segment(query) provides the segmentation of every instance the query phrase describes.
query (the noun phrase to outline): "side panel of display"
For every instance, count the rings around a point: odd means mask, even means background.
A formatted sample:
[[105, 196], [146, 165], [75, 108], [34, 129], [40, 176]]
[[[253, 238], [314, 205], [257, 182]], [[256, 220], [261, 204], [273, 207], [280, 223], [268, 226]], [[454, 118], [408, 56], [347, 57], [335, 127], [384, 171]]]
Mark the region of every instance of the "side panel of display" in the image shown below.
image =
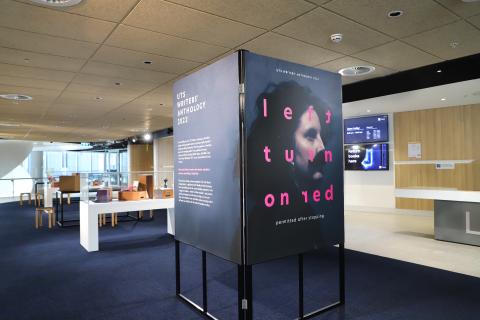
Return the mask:
[[343, 185], [343, 138], [341, 100], [341, 80], [340, 75], [301, 65], [253, 54], [247, 52], [245, 61], [246, 69], [246, 105], [245, 112], [247, 141], [246, 190], [247, 264], [253, 264], [272, 259], [309, 251], [325, 245], [343, 243], [344, 237], [343, 216], [344, 212]]
[[174, 179], [175, 195], [175, 239], [220, 257], [241, 264], [240, 174], [239, 167], [239, 90], [238, 53], [235, 53], [175, 83], [173, 93], [175, 175]]

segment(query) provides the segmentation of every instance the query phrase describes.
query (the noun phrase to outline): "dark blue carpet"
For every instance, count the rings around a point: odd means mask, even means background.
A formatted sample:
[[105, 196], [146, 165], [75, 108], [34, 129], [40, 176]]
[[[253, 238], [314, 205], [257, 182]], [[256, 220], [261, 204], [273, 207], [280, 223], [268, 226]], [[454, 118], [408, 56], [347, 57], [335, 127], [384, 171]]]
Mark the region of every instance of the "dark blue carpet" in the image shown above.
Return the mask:
[[[49, 230], [45, 227], [46, 215], [43, 229], [34, 230], [34, 207], [19, 207], [18, 203], [0, 204], [0, 320], [42, 319], [201, 319], [194, 311], [175, 298], [174, 240], [166, 234], [166, 220], [164, 212], [157, 210], [155, 220], [148, 222], [121, 222], [117, 228], [103, 227], [100, 232], [100, 252], [88, 253], [79, 245], [79, 227]], [[478, 319], [480, 312], [480, 279], [436, 269], [346, 250], [346, 305], [322, 315], [317, 319], [373, 319], [377, 320], [404, 319]], [[254, 288], [254, 319], [292, 319], [298, 315], [296, 256], [259, 265], [253, 266]], [[307, 255], [305, 259], [305, 307], [307, 312], [336, 301], [338, 287], [336, 266], [337, 258], [334, 249]], [[236, 319], [236, 266], [208, 254], [209, 308], [211, 313], [223, 319]], [[182, 291], [200, 304], [201, 300], [200, 266], [201, 254], [197, 249], [181, 245], [182, 271]], [[78, 217], [78, 204], [67, 207], [66, 218]]]

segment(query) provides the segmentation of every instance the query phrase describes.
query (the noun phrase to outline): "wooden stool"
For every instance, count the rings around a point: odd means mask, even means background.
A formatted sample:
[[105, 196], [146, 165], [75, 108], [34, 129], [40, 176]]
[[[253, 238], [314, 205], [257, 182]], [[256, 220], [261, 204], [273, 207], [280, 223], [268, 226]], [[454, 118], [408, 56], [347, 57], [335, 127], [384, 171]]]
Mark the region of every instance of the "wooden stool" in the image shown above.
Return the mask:
[[42, 203], [43, 198], [44, 200], [44, 195], [41, 193], [35, 193], [35, 199], [34, 197], [35, 202], [35, 206], [37, 207], [41, 207]]
[[19, 200], [20, 206], [23, 206], [23, 197], [24, 195], [28, 195], [29, 206], [30, 204], [31, 206], [31, 193], [29, 192], [27, 193], [20, 193], [20, 197]]
[[138, 212], [138, 217], [139, 219], [143, 219], [143, 210], [139, 211]]
[[67, 204], [70, 205], [71, 204], [71, 200], [70, 193], [68, 193], [67, 196]]
[[111, 226], [114, 227], [118, 224], [118, 214], [116, 213], [112, 213], [111, 216]]
[[40, 224], [41, 227], [43, 218], [42, 220], [43, 213], [47, 213], [48, 215], [49, 229], [50, 229], [54, 226], [56, 221], [54, 208], [50, 207], [39, 207], [35, 209], [35, 226], [37, 230]]
[[106, 214], [99, 214], [99, 226], [101, 227], [106, 224]]

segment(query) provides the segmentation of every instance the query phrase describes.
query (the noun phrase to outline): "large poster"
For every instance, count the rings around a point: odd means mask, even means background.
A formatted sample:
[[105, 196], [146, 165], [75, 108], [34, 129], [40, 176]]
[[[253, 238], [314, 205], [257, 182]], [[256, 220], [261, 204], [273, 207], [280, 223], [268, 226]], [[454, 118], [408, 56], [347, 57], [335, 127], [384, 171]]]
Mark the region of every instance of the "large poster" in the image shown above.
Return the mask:
[[179, 240], [228, 260], [241, 264], [241, 236], [239, 149], [239, 87], [238, 54], [235, 53], [175, 83], [173, 93], [175, 178], [174, 176], [175, 198], [175, 237]]
[[341, 79], [340, 75], [301, 65], [257, 55], [247, 52], [245, 56], [245, 122], [247, 140], [246, 169], [246, 232], [247, 264], [253, 264], [276, 258], [310, 251], [323, 245], [344, 243], [343, 222], [343, 138], [341, 104]]

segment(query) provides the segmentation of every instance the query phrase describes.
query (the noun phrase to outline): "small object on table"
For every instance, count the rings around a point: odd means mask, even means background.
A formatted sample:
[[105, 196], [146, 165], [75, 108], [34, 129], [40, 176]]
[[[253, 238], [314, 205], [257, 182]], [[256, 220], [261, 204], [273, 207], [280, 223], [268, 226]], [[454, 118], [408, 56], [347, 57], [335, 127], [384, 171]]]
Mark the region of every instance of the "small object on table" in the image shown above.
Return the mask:
[[95, 203], [96, 202], [103, 203], [112, 201], [112, 189], [110, 188], [104, 188], [106, 189], [101, 189], [97, 190]]
[[168, 188], [167, 185], [168, 179], [166, 178], [162, 181], [164, 181], [164, 188], [167, 189]]
[[148, 195], [147, 191], [121, 191], [118, 193], [118, 197], [120, 201], [138, 200], [147, 199], [148, 199]]

